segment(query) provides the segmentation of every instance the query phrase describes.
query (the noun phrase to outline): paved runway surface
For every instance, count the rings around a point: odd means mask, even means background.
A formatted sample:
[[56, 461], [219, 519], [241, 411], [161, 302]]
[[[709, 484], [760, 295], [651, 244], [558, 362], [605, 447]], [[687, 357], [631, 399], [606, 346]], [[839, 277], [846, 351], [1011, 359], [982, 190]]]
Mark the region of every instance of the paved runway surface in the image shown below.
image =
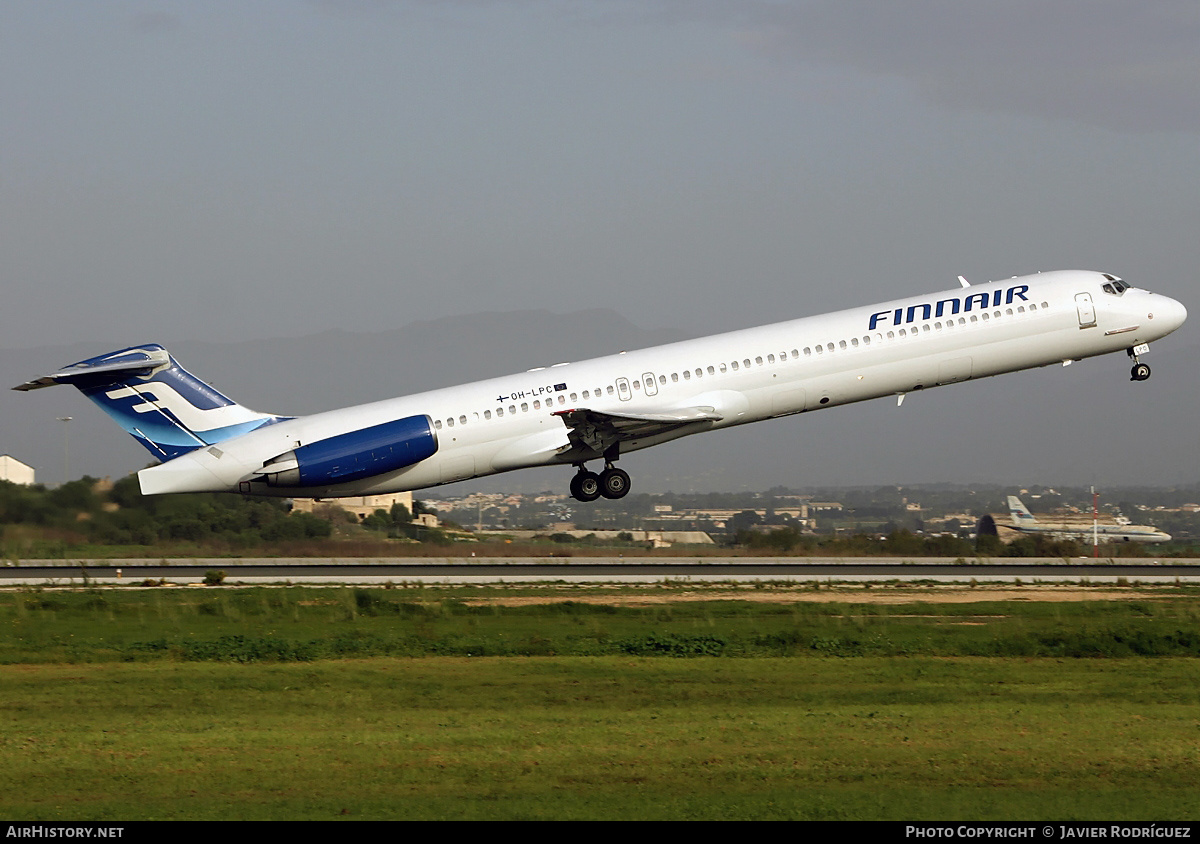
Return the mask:
[[227, 584], [308, 583], [382, 584], [387, 583], [457, 583], [616, 582], [643, 583], [665, 581], [725, 582], [890, 581], [1070, 583], [1200, 583], [1200, 560], [1105, 559], [1079, 558], [1070, 560], [1035, 558], [964, 561], [960, 558], [917, 558], [679, 557], [465, 558], [375, 558], [371, 559], [281, 558], [64, 561], [33, 560], [0, 566], [0, 585], [75, 584], [89, 583], [128, 584], [154, 578], [176, 583], [199, 583], [211, 569], [225, 571]]

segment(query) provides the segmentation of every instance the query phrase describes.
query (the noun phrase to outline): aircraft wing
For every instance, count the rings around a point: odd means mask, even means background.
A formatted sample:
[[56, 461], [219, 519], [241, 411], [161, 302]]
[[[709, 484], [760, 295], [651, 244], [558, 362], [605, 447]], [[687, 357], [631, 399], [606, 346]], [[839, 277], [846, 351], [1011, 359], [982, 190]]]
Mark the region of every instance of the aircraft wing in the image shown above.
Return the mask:
[[570, 448], [564, 453], [584, 459], [591, 459], [604, 455], [610, 448], [625, 441], [659, 435], [693, 423], [722, 421], [723, 416], [712, 407], [688, 407], [653, 413], [618, 413], [581, 408], [568, 409], [554, 412], [567, 425]]

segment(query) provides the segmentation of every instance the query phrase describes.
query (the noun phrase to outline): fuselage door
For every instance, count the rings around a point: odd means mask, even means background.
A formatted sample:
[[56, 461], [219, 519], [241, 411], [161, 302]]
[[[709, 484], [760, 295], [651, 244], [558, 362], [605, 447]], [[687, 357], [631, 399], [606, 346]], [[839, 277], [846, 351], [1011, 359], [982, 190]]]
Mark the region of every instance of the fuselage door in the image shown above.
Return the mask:
[[652, 396], [657, 395], [657, 383], [653, 373], [648, 372], [643, 374], [642, 378], [644, 386], [645, 395]]
[[617, 379], [616, 382], [617, 390], [620, 400], [625, 401], [629, 401], [632, 397], [632, 392], [628, 379], [622, 377]]
[[1093, 301], [1089, 293], [1080, 293], [1075, 296], [1080, 328], [1093, 327], [1096, 325], [1096, 313]]

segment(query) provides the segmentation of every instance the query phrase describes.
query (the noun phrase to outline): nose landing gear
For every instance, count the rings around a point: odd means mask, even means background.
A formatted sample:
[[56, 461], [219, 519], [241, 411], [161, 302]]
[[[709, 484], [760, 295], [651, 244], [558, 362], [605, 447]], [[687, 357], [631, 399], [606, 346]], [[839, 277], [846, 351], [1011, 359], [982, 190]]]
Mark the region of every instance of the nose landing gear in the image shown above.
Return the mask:
[[1151, 371], [1149, 366], [1140, 362], [1139, 355], [1148, 351], [1148, 344], [1141, 344], [1127, 350], [1127, 353], [1134, 362], [1131, 372], [1131, 381], [1145, 381], [1150, 377]]

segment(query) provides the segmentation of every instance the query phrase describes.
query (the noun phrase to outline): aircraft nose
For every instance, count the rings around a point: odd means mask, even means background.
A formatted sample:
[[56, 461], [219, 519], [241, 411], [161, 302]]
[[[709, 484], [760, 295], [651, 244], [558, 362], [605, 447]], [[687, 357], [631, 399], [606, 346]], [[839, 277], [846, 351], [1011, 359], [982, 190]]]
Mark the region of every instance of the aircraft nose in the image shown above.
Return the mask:
[[1156, 302], [1153, 313], [1154, 323], [1165, 333], [1169, 333], [1181, 327], [1187, 318], [1187, 308], [1180, 302], [1168, 297], [1163, 296], [1160, 301]]

